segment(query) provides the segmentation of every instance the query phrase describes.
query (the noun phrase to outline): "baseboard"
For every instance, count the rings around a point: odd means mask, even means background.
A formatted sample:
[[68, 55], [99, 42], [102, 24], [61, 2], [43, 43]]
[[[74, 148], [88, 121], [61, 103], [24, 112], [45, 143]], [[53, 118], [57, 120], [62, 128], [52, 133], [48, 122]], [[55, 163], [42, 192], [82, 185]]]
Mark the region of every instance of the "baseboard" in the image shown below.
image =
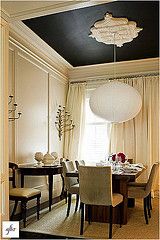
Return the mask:
[[[27, 211], [27, 217], [28, 217], [36, 213], [37, 211], [37, 207], [35, 206], [31, 208], [28, 208]], [[59, 202], [63, 200], [65, 198], [63, 197], [58, 196], [58, 197], [53, 198], [52, 200], [52, 204], [58, 203]], [[41, 203], [40, 208], [40, 210], [42, 210], [48, 207], [49, 207], [49, 201], [44, 201], [46, 202]], [[13, 218], [13, 221], [19, 221], [23, 218], [21, 218], [21, 213], [17, 213], [19, 214], [15, 214]]]

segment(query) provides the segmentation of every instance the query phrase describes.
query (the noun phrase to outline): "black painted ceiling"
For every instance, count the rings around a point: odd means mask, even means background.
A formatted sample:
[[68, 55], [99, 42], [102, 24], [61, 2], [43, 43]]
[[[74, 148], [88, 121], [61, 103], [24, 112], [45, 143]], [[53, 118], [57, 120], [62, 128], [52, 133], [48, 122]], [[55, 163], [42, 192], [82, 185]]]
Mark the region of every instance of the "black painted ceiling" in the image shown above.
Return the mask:
[[126, 43], [121, 47], [117, 49], [117, 61], [123, 61], [159, 57], [159, 1], [116, 1], [110, 3], [69, 11], [22, 21], [42, 39], [55, 50], [65, 59], [74, 66], [80, 66], [96, 64], [113, 62], [113, 45], [107, 45], [103, 43], [98, 43], [95, 39], [88, 37], [90, 33], [90, 29], [96, 21], [103, 19], [107, 11], [115, 17], [126, 17], [130, 21], [136, 21], [137, 27], [144, 28], [135, 39], [131, 43]]

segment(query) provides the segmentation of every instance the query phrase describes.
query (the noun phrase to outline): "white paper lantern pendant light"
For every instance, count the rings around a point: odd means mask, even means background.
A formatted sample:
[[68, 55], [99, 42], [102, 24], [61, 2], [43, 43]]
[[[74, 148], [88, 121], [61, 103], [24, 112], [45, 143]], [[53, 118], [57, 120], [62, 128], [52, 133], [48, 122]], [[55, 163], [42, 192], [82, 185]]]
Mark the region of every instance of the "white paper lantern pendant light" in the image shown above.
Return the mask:
[[119, 123], [127, 121], [135, 117], [139, 112], [142, 106], [142, 102], [141, 97], [138, 91], [132, 87], [127, 84], [122, 83], [117, 81], [113, 81], [99, 87], [93, 92], [91, 97], [90, 100], [90, 107], [93, 112], [100, 117], [105, 119], [110, 122]]
[[[103, 85], [94, 90], [90, 98], [89, 104], [92, 111], [98, 116], [105, 119], [110, 122], [119, 123], [125, 122], [129, 120], [134, 118], [139, 112], [141, 109], [142, 105], [142, 101], [141, 96], [137, 90], [131, 86], [127, 84], [117, 81], [115, 75], [116, 50], [115, 45], [116, 34], [120, 34], [117, 32], [113, 32], [115, 33], [112, 33], [114, 41], [114, 80], [111, 81], [106, 84]], [[114, 24], [116, 24], [115, 22], [114, 20]], [[112, 43], [113, 45], [113, 40]]]

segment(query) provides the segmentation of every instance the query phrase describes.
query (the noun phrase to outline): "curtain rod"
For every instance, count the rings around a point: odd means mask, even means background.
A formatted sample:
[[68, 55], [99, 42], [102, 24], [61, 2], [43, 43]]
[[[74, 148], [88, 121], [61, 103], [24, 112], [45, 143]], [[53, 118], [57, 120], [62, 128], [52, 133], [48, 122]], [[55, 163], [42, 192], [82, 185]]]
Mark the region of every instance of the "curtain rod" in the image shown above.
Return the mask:
[[90, 78], [90, 80], [82, 81], [72, 81], [68, 83], [70, 84], [74, 84], [78, 83], [76, 84], [80, 83], [84, 83], [88, 84], [86, 83], [96, 82], [101, 80], [103, 81], [114, 80], [118, 79], [116, 80], [123, 79], [132, 78], [141, 77], [154, 76], [158, 76], [159, 74], [159, 72], [153, 72], [155, 73], [140, 74], [130, 75], [126, 75], [122, 76], [121, 74], [121, 76], [104, 78], [99, 78], [91, 80]]

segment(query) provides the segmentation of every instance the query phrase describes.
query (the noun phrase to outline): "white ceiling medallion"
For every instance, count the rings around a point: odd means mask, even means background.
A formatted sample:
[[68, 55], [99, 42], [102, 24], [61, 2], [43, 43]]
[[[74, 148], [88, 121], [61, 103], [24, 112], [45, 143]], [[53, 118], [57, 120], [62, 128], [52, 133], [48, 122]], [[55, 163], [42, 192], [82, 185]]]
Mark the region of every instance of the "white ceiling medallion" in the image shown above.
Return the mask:
[[135, 38], [139, 35], [138, 34], [143, 28], [136, 27], [136, 22], [132, 21], [128, 21], [128, 19], [126, 18], [116, 18], [112, 17], [112, 14], [106, 13], [104, 20], [97, 21], [91, 29], [90, 28], [91, 33], [89, 36], [96, 39], [98, 42], [102, 42], [106, 44], [114, 44], [118, 46], [119, 47], [123, 46], [124, 43], [130, 42]]

